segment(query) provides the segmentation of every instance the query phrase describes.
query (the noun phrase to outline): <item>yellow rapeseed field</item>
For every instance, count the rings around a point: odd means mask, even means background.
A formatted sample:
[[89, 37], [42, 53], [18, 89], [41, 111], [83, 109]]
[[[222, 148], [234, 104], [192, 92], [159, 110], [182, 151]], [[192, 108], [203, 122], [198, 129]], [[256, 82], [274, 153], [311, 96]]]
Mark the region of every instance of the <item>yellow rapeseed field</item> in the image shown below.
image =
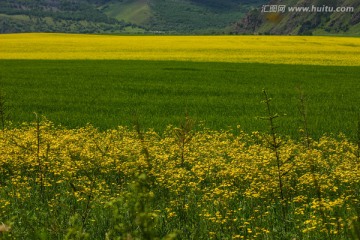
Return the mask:
[[360, 66], [360, 38], [344, 37], [267, 36], [124, 36], [102, 35], [58, 34], [32, 34], [0, 34], [0, 59], [115, 59], [138, 60], [169, 60], [215, 62], [237, 62], [285, 64], [304, 64], [319, 65]]

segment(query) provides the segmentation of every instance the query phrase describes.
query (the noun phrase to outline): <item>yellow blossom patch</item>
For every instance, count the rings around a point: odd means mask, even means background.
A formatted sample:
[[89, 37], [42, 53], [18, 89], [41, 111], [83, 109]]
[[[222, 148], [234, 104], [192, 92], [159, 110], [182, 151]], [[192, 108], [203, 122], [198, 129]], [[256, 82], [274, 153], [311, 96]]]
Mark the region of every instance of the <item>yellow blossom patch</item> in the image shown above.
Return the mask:
[[[0, 163], [1, 167], [0, 204], [0, 216], [17, 216], [20, 206], [27, 206], [36, 198], [40, 201], [45, 198], [44, 203], [50, 212], [70, 212], [77, 211], [89, 218], [89, 222], [97, 221], [87, 209], [103, 209], [106, 204], [116, 199], [126, 196], [137, 196], [151, 203], [154, 208], [147, 216], [152, 219], [161, 218], [168, 228], [184, 223], [189, 219], [196, 225], [207, 226], [203, 230], [206, 237], [215, 239], [221, 236], [226, 236], [230, 239], [272, 239], [280, 233], [272, 229], [282, 228], [282, 224], [288, 224], [293, 236], [303, 234], [320, 239], [326, 236], [350, 236], [352, 225], [358, 217], [355, 209], [359, 201], [359, 164], [358, 145], [341, 136], [337, 139], [325, 137], [306, 145], [301, 141], [286, 140], [278, 149], [278, 159], [269, 146], [265, 135], [259, 138], [259, 133], [249, 134], [242, 132], [235, 134], [230, 131], [211, 131], [207, 129], [186, 132], [187, 143], [180, 144], [178, 128], [170, 127], [161, 135], [151, 130], [142, 133], [123, 127], [102, 132], [91, 126], [75, 129], [56, 127], [47, 120], [38, 124], [25, 124], [18, 128], [0, 130]], [[147, 181], [146, 193], [137, 193], [131, 188], [138, 180]], [[279, 184], [279, 175], [282, 179], [281, 194]], [[36, 212], [40, 209], [36, 201]]]
[[0, 34], [0, 59], [109, 59], [132, 60], [165, 60], [211, 62], [269, 63], [274, 64], [299, 64], [345, 66], [360, 66], [360, 38], [344, 37], [266, 36], [125, 36], [103, 35], [59, 34], [44, 34], [32, 33], [30, 34]]

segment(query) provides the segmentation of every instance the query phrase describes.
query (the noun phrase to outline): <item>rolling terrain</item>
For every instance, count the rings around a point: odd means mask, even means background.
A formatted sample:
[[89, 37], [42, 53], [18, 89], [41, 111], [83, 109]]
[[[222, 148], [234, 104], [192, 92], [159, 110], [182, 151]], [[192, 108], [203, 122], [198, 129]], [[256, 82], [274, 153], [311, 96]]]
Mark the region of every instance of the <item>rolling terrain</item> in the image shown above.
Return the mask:
[[[319, 0], [313, 1], [275, 0], [271, 1], [267, 0], [228, 0], [224, 1], [206, 0], [184, 0], [174, 1], [152, 0], [71, 0], [57, 1], [50, 0], [30, 1], [0, 1], [0, 33], [23, 32], [55, 32], [78, 33], [156, 34], [224, 34], [309, 35], [360, 35], [360, 3], [355, 0]], [[319, 7], [325, 6], [332, 7], [353, 7], [353, 12], [291, 12], [287, 7], [313, 7]], [[283, 13], [265, 13], [261, 11], [263, 5], [285, 5], [288, 9]]]
[[250, 1], [246, 0], [228, 0], [224, 1], [204, 0], [184, 0], [174, 1], [152, 0], [118, 0], [96, 1], [92, 0], [58, 1], [47, 0], [33, 1], [19, 1], [14, 2], [10, 1], [4, 1], [0, 2], [0, 33], [19, 32], [60, 32], [83, 33], [178, 33], [186, 34], [193, 33], [224, 33], [229, 29], [231, 25], [240, 19], [251, 9], [260, 6], [265, 0]]
[[[236, 24], [234, 28], [234, 33], [241, 34], [253, 34], [278, 35], [348, 35], [359, 36], [360, 32], [360, 2], [356, 0], [318, 0], [314, 1], [310, 0], [301, 1], [287, 0], [275, 0], [268, 3], [270, 5], [285, 5], [287, 10], [283, 13], [278, 12], [272, 13], [263, 13], [260, 8], [249, 12], [246, 17], [245, 17]], [[325, 7], [331, 8], [335, 11], [339, 7], [350, 7], [354, 10], [350, 12], [290, 12], [288, 8], [291, 7], [307, 7], [312, 8], [313, 6], [318, 8]]]

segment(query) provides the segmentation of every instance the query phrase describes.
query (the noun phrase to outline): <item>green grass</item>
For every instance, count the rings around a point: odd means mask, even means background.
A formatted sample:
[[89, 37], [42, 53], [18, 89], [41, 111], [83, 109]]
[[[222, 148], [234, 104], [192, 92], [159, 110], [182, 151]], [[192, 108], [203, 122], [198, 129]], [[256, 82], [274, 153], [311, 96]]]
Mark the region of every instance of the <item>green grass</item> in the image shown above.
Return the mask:
[[222, 63], [206, 63], [155, 61], [86, 61], [0, 60], [0, 87], [5, 94], [11, 108], [10, 119], [16, 123], [35, 120], [34, 112], [44, 115], [53, 122], [70, 127], [84, 126], [88, 122], [101, 129], [113, 128], [118, 125], [132, 125], [134, 116], [138, 117], [142, 128], [152, 128], [161, 132], [168, 124], [178, 125], [187, 114], [198, 122], [205, 121], [205, 126], [214, 129], [234, 128], [239, 124], [245, 131], [266, 131], [268, 127], [267, 122], [256, 118], [265, 114], [265, 106], [261, 103], [263, 87], [273, 98], [272, 105], [277, 113], [287, 115], [277, 120], [281, 133], [297, 137], [301, 118], [297, 110], [299, 93], [297, 88], [301, 88], [307, 97], [310, 131], [315, 138], [325, 133], [344, 133], [350, 137], [355, 137], [358, 108], [360, 104], [359, 67], [339, 67]]

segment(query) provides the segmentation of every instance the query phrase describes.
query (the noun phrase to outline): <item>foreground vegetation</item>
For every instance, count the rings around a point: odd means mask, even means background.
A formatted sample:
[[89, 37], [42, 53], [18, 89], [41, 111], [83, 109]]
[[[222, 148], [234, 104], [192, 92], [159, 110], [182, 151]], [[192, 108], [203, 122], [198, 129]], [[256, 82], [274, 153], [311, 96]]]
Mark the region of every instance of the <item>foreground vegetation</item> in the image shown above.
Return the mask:
[[5, 128], [0, 131], [0, 211], [1, 219], [6, 225], [1, 226], [2, 238], [9, 239], [175, 239], [347, 239], [359, 237], [360, 218], [359, 199], [359, 174], [360, 150], [358, 145], [341, 136], [337, 140], [327, 135], [316, 141], [307, 136], [298, 141], [276, 135], [273, 122], [274, 118], [270, 111], [267, 119], [271, 124], [270, 135], [255, 132], [246, 135], [239, 127], [235, 134], [229, 131], [215, 131], [204, 128], [197, 131], [192, 130], [193, 121], [187, 118], [179, 128], [169, 126], [162, 136], [152, 130], [141, 132], [137, 124], [134, 130], [124, 127], [100, 131], [90, 125], [76, 129], [68, 129], [56, 126], [45, 120], [23, 125], [18, 128]]

